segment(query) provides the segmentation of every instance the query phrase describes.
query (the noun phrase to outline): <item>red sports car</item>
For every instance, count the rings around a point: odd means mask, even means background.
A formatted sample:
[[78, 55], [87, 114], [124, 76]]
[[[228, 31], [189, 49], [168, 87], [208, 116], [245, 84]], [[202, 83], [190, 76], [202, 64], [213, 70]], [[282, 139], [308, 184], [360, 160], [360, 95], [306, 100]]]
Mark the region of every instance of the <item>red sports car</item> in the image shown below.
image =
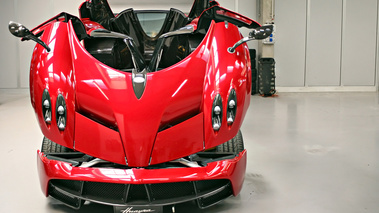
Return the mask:
[[[165, 206], [174, 206], [178, 203], [193, 201], [201, 208], [209, 207], [230, 196], [239, 194], [243, 183], [246, 165], [246, 154], [240, 128], [249, 105], [251, 88], [251, 71], [249, 50], [245, 42], [255, 39], [263, 39], [271, 34], [273, 26], [263, 26], [244, 16], [221, 7], [216, 1], [195, 0], [189, 15], [173, 8], [167, 11], [148, 10], [138, 11], [129, 8], [115, 15], [106, 0], [86, 0], [79, 8], [79, 18], [63, 12], [30, 31], [21, 24], [10, 22], [9, 29], [12, 34], [25, 40], [33, 40], [38, 43], [34, 49], [30, 69], [30, 93], [32, 105], [44, 136], [41, 149], [38, 153], [38, 169], [43, 193], [77, 209], [86, 201], [95, 202], [114, 206], [115, 212], [159, 212]], [[252, 28], [249, 37], [243, 38], [238, 27]]]

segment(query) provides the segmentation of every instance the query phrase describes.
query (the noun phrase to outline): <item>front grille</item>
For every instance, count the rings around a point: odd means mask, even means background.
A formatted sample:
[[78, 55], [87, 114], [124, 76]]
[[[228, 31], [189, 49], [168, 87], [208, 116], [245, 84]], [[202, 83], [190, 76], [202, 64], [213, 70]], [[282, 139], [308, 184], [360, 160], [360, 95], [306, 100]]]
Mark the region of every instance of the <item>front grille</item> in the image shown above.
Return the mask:
[[85, 198], [87, 198], [91, 200], [97, 200], [101, 195], [103, 203], [104, 202], [108, 202], [115, 203], [120, 204], [118, 203], [123, 203], [123, 194], [125, 186], [124, 184], [114, 184], [95, 182], [84, 182], [83, 187], [83, 192], [81, 196]]
[[[218, 202], [232, 195], [232, 191], [230, 181], [222, 179], [220, 180], [210, 180], [182, 182], [151, 184], [125, 184], [107, 183], [66, 180], [51, 180], [49, 184], [49, 195], [71, 206], [77, 206], [81, 199], [85, 200], [112, 205], [166, 205], [193, 200], [198, 200], [199, 206], [203, 208]], [[65, 193], [57, 193], [61, 191]]]
[[173, 199], [177, 197], [195, 196], [195, 194], [194, 187], [192, 182], [180, 182], [176, 183], [172, 183], [154, 184], [150, 185], [151, 193], [153, 198], [158, 200], [165, 199]]
[[215, 204], [222, 200], [223, 200], [231, 196], [232, 195], [232, 191], [231, 187], [227, 187], [220, 189], [217, 193], [211, 194], [212, 195], [202, 197], [197, 200], [200, 208], [206, 208]]
[[79, 181], [60, 180], [59, 180], [54, 180], [56, 183], [56, 185], [59, 185], [59, 188], [64, 191], [68, 191], [66, 192], [77, 194], [82, 192], [82, 183]]
[[127, 189], [126, 194], [128, 194], [124, 197], [128, 198], [126, 200], [126, 202], [141, 202], [148, 201], [149, 199], [149, 198], [146, 191], [145, 185], [127, 185]]
[[59, 200], [69, 206], [75, 209], [79, 209], [83, 203], [81, 199], [77, 197], [71, 196], [56, 188], [52, 186], [49, 187], [49, 192], [50, 196], [54, 197], [55, 199]]

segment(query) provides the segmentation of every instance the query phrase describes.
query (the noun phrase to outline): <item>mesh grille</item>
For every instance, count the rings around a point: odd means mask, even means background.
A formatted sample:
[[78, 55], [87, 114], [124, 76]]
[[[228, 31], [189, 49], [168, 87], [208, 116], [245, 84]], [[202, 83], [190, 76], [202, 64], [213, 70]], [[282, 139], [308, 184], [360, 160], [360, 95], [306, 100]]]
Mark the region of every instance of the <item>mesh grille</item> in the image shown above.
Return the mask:
[[153, 199], [172, 199], [178, 197], [192, 196], [195, 195], [194, 187], [192, 182], [180, 182], [176, 183], [170, 183], [156, 184], [152, 184], [150, 185], [152, 194]]
[[213, 191], [219, 188], [228, 184], [229, 182], [229, 180], [219, 179], [221, 180], [211, 180], [197, 181], [195, 182], [198, 194], [199, 193], [205, 193]]
[[201, 208], [205, 208], [215, 204], [222, 200], [227, 198], [232, 195], [232, 189], [230, 184], [226, 187], [220, 192], [207, 197], [203, 197], [199, 199], [198, 200], [199, 205]]
[[74, 194], [79, 194], [81, 193], [82, 183], [81, 181], [77, 181], [63, 180], [54, 180], [55, 184], [53, 185], [59, 185], [62, 190], [70, 192]]
[[[199, 199], [199, 206], [208, 206], [221, 200], [231, 195], [232, 191], [229, 180], [209, 180], [190, 182], [182, 182], [151, 184], [121, 184], [111, 183], [89, 182], [66, 180], [51, 180], [49, 190], [49, 194], [59, 200], [71, 206], [76, 206], [80, 199], [87, 200], [114, 205], [131, 205], [135, 204], [142, 205], [164, 205], [168, 203], [172, 204], [192, 200]], [[58, 188], [61, 190], [73, 195], [72, 196], [68, 196], [59, 192], [54, 188]], [[220, 187], [225, 189], [220, 191]]]
[[80, 208], [81, 206], [81, 199], [72, 196], [72, 197], [60, 192], [54, 187], [49, 187], [49, 192], [50, 196], [51, 196], [56, 199], [76, 209]]
[[102, 200], [106, 202], [123, 203], [124, 192], [125, 186], [124, 184], [102, 183], [98, 182], [85, 182], [83, 188], [83, 192], [82, 196], [88, 198], [96, 200]]
[[145, 185], [130, 185], [130, 188], [128, 193], [128, 197], [127, 201], [129, 202], [136, 201], [148, 201], [148, 196], [146, 190]]

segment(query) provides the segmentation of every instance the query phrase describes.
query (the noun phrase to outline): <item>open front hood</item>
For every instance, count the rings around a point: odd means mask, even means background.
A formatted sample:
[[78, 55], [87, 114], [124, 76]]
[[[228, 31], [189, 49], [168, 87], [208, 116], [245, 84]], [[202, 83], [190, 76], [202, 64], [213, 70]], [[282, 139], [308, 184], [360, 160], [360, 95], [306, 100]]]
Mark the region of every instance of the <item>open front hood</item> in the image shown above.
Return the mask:
[[[154, 144], [158, 133], [193, 117], [199, 114], [202, 98], [204, 77], [206, 68], [206, 52], [197, 50], [191, 54], [196, 57], [190, 57], [173, 66], [161, 71], [147, 74], [145, 90], [141, 98], [137, 98], [133, 90], [132, 73], [113, 69], [96, 60], [74, 38], [73, 47], [74, 54], [73, 64], [76, 82], [76, 110], [78, 114], [118, 133], [124, 150], [115, 150], [97, 142], [88, 140], [94, 133], [89, 133], [84, 129], [76, 130], [75, 143], [75, 149], [98, 157], [125, 154], [128, 166], [139, 167], [148, 166], [151, 159]], [[198, 137], [196, 142], [198, 147], [203, 148], [203, 139]], [[94, 152], [96, 144], [104, 146], [104, 149]], [[203, 119], [197, 119], [200, 123], [202, 129]], [[109, 142], [113, 147], [117, 142]], [[75, 128], [86, 128], [78, 125]], [[117, 161], [121, 164], [121, 156]], [[100, 152], [115, 152], [113, 154]], [[189, 153], [195, 150], [189, 149]]]
[[[190, 54], [179, 62], [158, 71], [146, 73], [144, 90], [141, 96], [137, 96], [133, 84], [133, 73], [129, 70], [119, 70], [106, 65], [95, 58], [83, 47], [74, 28], [73, 17], [64, 17], [58, 20], [53, 19], [44, 25], [41, 38], [52, 49], [49, 53], [40, 45], [36, 46], [32, 59], [31, 72], [31, 99], [44, 136], [61, 145], [107, 161], [134, 167], [141, 167], [166, 162], [190, 155], [205, 149], [213, 148], [233, 138], [239, 130], [248, 107], [251, 88], [251, 76], [247, 45], [240, 46], [233, 55], [226, 50], [242, 38], [236, 26], [222, 22], [216, 23], [212, 21], [205, 37]], [[66, 111], [66, 129], [57, 128], [60, 115], [52, 113], [51, 124], [45, 120], [46, 114], [42, 105], [49, 98], [49, 112], [58, 112], [61, 100], [65, 100]], [[229, 107], [228, 100], [232, 97], [237, 110], [228, 114]], [[215, 105], [223, 110], [222, 116], [213, 115]], [[232, 122], [227, 121], [227, 115], [234, 115]], [[49, 96], [46, 100], [42, 97], [48, 91]], [[218, 128], [213, 124], [216, 119]]]

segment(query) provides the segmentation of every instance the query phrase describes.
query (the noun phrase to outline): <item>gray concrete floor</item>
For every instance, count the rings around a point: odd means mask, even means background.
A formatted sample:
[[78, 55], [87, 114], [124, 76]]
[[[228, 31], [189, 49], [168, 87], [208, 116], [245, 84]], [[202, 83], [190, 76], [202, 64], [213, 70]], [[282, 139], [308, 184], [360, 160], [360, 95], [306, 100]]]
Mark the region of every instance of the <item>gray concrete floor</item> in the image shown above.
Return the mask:
[[[283, 93], [275, 98], [264, 98], [257, 96], [252, 96], [251, 105], [242, 129], [248, 154], [248, 164], [244, 187], [242, 193], [206, 210], [197, 210], [188, 203], [177, 207], [177, 212], [200, 212], [209, 213], [220, 212], [321, 213], [334, 213], [379, 212], [379, 102], [378, 93]], [[1, 166], [0, 185], [0, 212], [47, 212], [51, 213], [62, 212], [112, 212], [112, 208], [97, 204], [86, 205], [79, 211], [73, 210], [52, 199], [44, 197], [40, 189], [36, 166], [36, 151], [40, 146], [42, 138], [27, 92], [0, 91], [0, 134], [1, 138], [0, 161]]]

